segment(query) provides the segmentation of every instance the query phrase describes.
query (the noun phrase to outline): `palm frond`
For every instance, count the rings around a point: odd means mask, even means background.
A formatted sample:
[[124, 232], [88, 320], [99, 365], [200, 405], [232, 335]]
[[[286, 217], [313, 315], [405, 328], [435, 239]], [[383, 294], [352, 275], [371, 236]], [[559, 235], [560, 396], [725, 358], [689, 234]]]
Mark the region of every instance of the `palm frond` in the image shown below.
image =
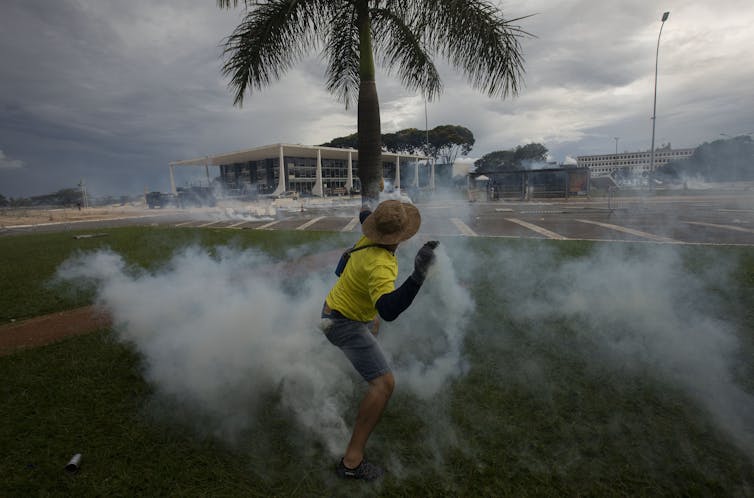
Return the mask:
[[244, 6], [248, 9], [250, 5], [251, 6], [258, 5], [266, 3], [266, 0], [217, 0], [217, 4], [219, 8], [223, 9], [228, 9], [232, 7], [237, 7], [239, 3], [243, 2]]
[[430, 50], [422, 42], [421, 32], [423, 28], [415, 23], [417, 18], [407, 18], [409, 11], [396, 2], [391, 11], [386, 8], [371, 9], [376, 52], [381, 64], [387, 69], [389, 73], [396, 72], [403, 83], [409, 90], [420, 90], [430, 101], [441, 94], [442, 87], [440, 77], [432, 59]]
[[330, 21], [330, 28], [323, 54], [328, 64], [326, 72], [328, 78], [327, 83], [327, 90], [337, 96], [338, 100], [344, 103], [347, 110], [357, 99], [360, 81], [359, 68], [359, 36], [355, 10], [352, 5], [344, 5]]
[[245, 92], [253, 89], [260, 90], [271, 82], [277, 80], [286, 71], [317, 45], [318, 40], [322, 39], [327, 25], [326, 21], [332, 16], [333, 2], [328, 0], [270, 0], [263, 2], [255, 2], [253, 7], [225, 42], [224, 53], [223, 75], [230, 77], [229, 87], [235, 91], [234, 104], [242, 105]]
[[514, 23], [522, 18], [511, 20], [504, 19], [501, 11], [489, 1], [481, 0], [418, 0], [412, 3], [413, 15], [421, 17], [424, 30], [425, 42], [429, 46], [437, 47], [440, 53], [454, 66], [466, 74], [472, 86], [485, 92], [491, 97], [516, 95], [523, 81], [524, 67], [524, 59], [520, 42], [522, 37], [532, 36]]

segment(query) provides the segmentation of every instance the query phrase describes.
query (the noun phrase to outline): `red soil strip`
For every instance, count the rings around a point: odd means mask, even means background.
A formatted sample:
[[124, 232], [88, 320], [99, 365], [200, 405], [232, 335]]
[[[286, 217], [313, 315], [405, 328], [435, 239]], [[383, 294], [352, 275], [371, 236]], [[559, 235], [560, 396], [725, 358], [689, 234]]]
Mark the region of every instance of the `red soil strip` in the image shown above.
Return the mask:
[[105, 311], [95, 306], [88, 306], [80, 308], [50, 314], [33, 318], [16, 323], [0, 325], [0, 356], [9, 354], [22, 349], [35, 347], [53, 343], [70, 336], [86, 334], [110, 326], [111, 322], [110, 318]]
[[[24, 349], [50, 344], [71, 336], [87, 334], [112, 325], [111, 318], [103, 308], [94, 306], [88, 306], [71, 310], [63, 311], [29, 319], [16, 323], [0, 325], [0, 356], [9, 354]], [[339, 249], [306, 256], [295, 261], [280, 263], [261, 270], [267, 274], [294, 276], [304, 274], [325, 267], [334, 268], [343, 249]]]

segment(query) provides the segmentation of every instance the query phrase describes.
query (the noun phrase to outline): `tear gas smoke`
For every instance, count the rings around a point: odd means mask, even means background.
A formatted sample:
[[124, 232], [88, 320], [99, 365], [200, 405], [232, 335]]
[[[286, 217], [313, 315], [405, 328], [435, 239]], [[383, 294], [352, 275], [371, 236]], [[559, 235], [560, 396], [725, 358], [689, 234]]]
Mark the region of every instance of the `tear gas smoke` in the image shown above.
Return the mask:
[[[715, 260], [693, 272], [684, 267], [684, 259], [677, 249], [670, 246], [647, 245], [640, 249], [627, 250], [622, 244], [601, 245], [588, 255], [563, 261], [547, 246], [539, 246], [534, 250], [506, 249], [491, 257], [483, 267], [494, 291], [493, 300], [505, 308], [508, 317], [521, 326], [530, 340], [542, 342], [565, 354], [574, 353], [583, 358], [586, 363], [621, 374], [649, 374], [664, 382], [681, 388], [711, 415], [714, 422], [736, 444], [754, 458], [754, 395], [740, 386], [735, 377], [741, 355], [740, 326], [724, 315], [725, 306], [720, 296], [710, 292], [710, 288], [730, 289], [735, 262]], [[521, 366], [535, 373], [541, 369], [530, 359]], [[516, 376], [515, 368], [500, 371], [506, 381]], [[503, 330], [497, 338], [490, 334], [489, 341], [507, 341]], [[532, 390], [549, 387], [532, 382]]]
[[[662, 384], [684, 391], [737, 446], [754, 459], [754, 394], [738, 382], [751, 365], [741, 366], [740, 323], [725, 314], [724, 295], [711, 289], [731, 289], [736, 261], [694, 259], [695, 271], [689, 271], [687, 254], [672, 246], [603, 244], [580, 256], [564, 256], [551, 244], [514, 244], [446, 238], [438, 248], [436, 274], [429, 278], [410, 308], [394, 322], [382, 324], [379, 338], [397, 376], [396, 395], [414, 397], [427, 430], [420, 436], [422, 451], [439, 459], [449, 445], [465, 449], [450, 415], [451, 384], [469, 369], [463, 345], [471, 337], [490, 351], [510, 350], [509, 363], [497, 365], [492, 374], [500, 384], [517, 383], [539, 400], [562, 388], [571, 373], [560, 371], [558, 380], [548, 376], [552, 366], [547, 358], [523, 354], [527, 343], [543, 344], [551, 354], [577, 358], [605, 382], [649, 376]], [[298, 273], [294, 284], [269, 272], [274, 263], [262, 253], [221, 248], [214, 257], [194, 247], [177, 254], [164, 268], [151, 272], [129, 267], [118, 254], [106, 251], [83, 255], [66, 262], [58, 272], [63, 279], [96, 284], [99, 303], [112, 312], [120, 339], [133, 343], [144, 358], [145, 375], [158, 392], [181, 400], [214, 422], [215, 434], [233, 442], [254, 423], [255, 409], [269, 400], [265, 393], [278, 392], [281, 406], [294, 415], [300, 427], [317, 436], [335, 456], [341, 453], [350, 434], [350, 417], [363, 385], [340, 351], [330, 345], [318, 329], [320, 307], [335, 278], [330, 267]], [[400, 283], [410, 272], [414, 254], [421, 244], [421, 235], [399, 247]], [[399, 456], [391, 455], [391, 469], [397, 476], [405, 472]], [[457, 274], [473, 285], [469, 290], [458, 284]], [[477, 244], [493, 246], [494, 252], [478, 251]]]
[[[57, 273], [60, 279], [97, 286], [97, 302], [111, 313], [119, 339], [135, 346], [143, 358], [146, 379], [155, 387], [157, 395], [177, 400], [212, 423], [215, 435], [233, 443], [253, 423], [254, 413], [267, 393], [279, 392], [281, 406], [293, 413], [301, 427], [318, 436], [333, 455], [341, 454], [348, 440], [352, 421], [342, 418], [354, 404], [354, 388], [363, 386], [343, 354], [326, 340], [318, 328], [322, 303], [334, 280], [331, 267], [298, 273], [293, 284], [268, 269], [274, 264], [263, 253], [220, 248], [213, 257], [201, 248], [190, 248], [176, 254], [164, 268], [151, 272], [128, 266], [121, 256], [108, 250], [81, 255], [64, 263]], [[383, 324], [379, 335], [396, 358], [395, 372], [400, 387], [425, 399], [442, 388], [446, 381], [462, 374], [461, 341], [471, 302], [465, 290], [458, 286], [447, 256], [441, 250], [436, 280], [442, 285], [425, 284], [431, 298], [417, 299], [416, 309], [405, 312], [397, 322], [404, 325]], [[407, 259], [419, 246], [399, 249]], [[431, 305], [432, 320], [424, 318]]]

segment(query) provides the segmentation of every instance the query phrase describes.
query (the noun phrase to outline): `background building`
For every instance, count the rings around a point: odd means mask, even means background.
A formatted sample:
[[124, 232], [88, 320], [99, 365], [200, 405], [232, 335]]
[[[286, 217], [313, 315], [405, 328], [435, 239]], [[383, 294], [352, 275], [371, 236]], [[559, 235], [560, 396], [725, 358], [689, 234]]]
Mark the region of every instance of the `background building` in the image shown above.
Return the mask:
[[[616, 154], [606, 154], [582, 156], [577, 156], [577, 165], [589, 169], [592, 177], [597, 178], [607, 176], [615, 177], [619, 175], [626, 177], [645, 177], [649, 175], [651, 160], [651, 151], [642, 152], [627, 152]], [[669, 145], [655, 150], [654, 164], [655, 169], [669, 162], [690, 158], [696, 148], [672, 149]]]
[[[209, 166], [218, 166], [220, 171], [219, 180], [226, 194], [230, 196], [263, 194], [280, 195], [286, 192], [295, 192], [300, 195], [326, 196], [360, 193], [361, 188], [358, 176], [358, 150], [283, 143], [263, 146], [245, 150], [170, 162], [171, 192], [176, 193], [174, 168], [180, 166], [204, 166], [207, 172], [207, 180], [210, 181]], [[399, 153], [382, 153], [383, 177], [396, 188], [434, 188], [434, 166], [426, 157]]]

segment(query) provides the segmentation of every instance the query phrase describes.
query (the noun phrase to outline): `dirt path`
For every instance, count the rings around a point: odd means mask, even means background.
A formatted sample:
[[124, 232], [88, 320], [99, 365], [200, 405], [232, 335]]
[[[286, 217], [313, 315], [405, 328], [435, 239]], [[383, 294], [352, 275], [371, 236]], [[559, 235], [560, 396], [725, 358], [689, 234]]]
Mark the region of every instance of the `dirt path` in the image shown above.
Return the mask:
[[[0, 356], [9, 354], [16, 351], [53, 343], [70, 336], [87, 334], [112, 325], [111, 318], [104, 308], [93, 306], [79, 308], [53, 313], [10, 324], [0, 325]], [[293, 276], [310, 272], [323, 267], [334, 267], [343, 249], [337, 249], [302, 257], [295, 261], [276, 264], [261, 270], [265, 274]]]
[[25, 320], [17, 323], [7, 324], [0, 326], [0, 356], [9, 354], [18, 350], [50, 344], [71, 336], [90, 333], [102, 328], [110, 326], [110, 318], [104, 310], [93, 306], [79, 308], [50, 314]]

